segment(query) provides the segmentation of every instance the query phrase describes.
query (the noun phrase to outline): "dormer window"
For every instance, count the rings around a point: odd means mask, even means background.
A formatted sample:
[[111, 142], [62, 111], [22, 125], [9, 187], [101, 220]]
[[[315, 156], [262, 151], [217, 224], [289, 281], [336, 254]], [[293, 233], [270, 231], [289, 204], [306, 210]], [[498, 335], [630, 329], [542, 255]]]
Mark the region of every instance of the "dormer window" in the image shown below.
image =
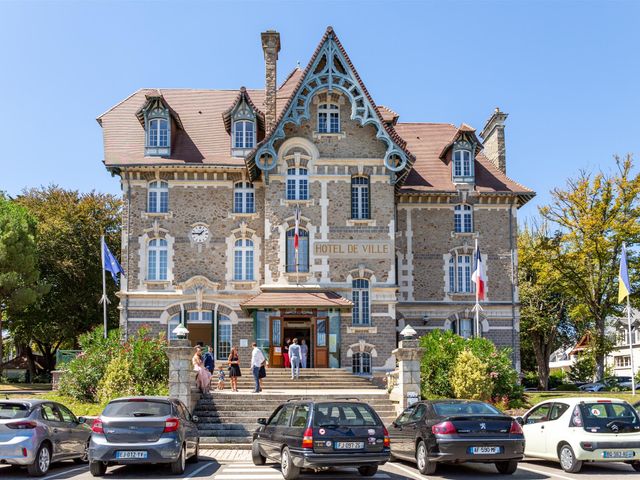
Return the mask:
[[234, 149], [251, 149], [254, 147], [255, 139], [255, 126], [254, 122], [250, 121], [243, 120], [234, 122]]
[[176, 112], [172, 111], [161, 94], [151, 95], [147, 96], [147, 102], [136, 114], [145, 131], [145, 156], [156, 157], [169, 157], [171, 153], [171, 145], [174, 135], [173, 129], [182, 129], [182, 124], [179, 117]]
[[167, 147], [169, 144], [169, 123], [166, 119], [160, 118], [150, 119], [149, 123], [148, 140], [147, 147]]
[[340, 114], [338, 105], [325, 103], [318, 106], [318, 133], [340, 133]]
[[463, 177], [472, 177], [473, 175], [472, 155], [470, 150], [457, 149], [453, 151], [453, 176], [458, 178]]

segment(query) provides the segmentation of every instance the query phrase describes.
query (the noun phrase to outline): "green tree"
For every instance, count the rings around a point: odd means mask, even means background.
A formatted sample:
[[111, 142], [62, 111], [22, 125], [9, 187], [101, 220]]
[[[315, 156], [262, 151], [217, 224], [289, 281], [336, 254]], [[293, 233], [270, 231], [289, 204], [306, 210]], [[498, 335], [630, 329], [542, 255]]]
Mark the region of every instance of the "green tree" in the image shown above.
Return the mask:
[[526, 226], [518, 235], [518, 256], [519, 262], [518, 275], [521, 309], [521, 341], [524, 346], [522, 356], [526, 356], [526, 350], [530, 349], [534, 358], [538, 381], [538, 387], [543, 390], [548, 390], [549, 374], [549, 358], [554, 351], [575, 338], [575, 327], [568, 315], [571, 300], [565, 291], [562, 275], [552, 266], [549, 251], [546, 247], [549, 237], [546, 226], [542, 224], [541, 226]]
[[[37, 219], [38, 238], [37, 247], [38, 264], [42, 279], [51, 287], [50, 291], [20, 315], [13, 315], [9, 323], [10, 330], [17, 339], [27, 345], [33, 345], [44, 357], [45, 368], [48, 372], [54, 367], [56, 351], [63, 345], [75, 346], [78, 335], [102, 323], [102, 309], [98, 302], [102, 293], [102, 271], [100, 245], [100, 236], [105, 233], [107, 243], [117, 257], [120, 252], [120, 200], [112, 195], [93, 192], [83, 194], [73, 190], [66, 190], [56, 186], [25, 190], [16, 200]], [[112, 300], [117, 287], [108, 277], [107, 293]], [[111, 326], [117, 326], [117, 309], [109, 308]]]
[[604, 376], [604, 358], [611, 347], [605, 336], [605, 321], [608, 316], [620, 314], [620, 307], [617, 303], [617, 277], [622, 243], [636, 244], [640, 235], [639, 207], [640, 199], [640, 174], [635, 173], [632, 156], [628, 155], [623, 159], [615, 157], [617, 170], [612, 173], [600, 173], [593, 175], [583, 171], [574, 179], [568, 179], [566, 189], [555, 188], [552, 192], [551, 204], [540, 209], [544, 218], [558, 227], [558, 231], [548, 243], [551, 264], [561, 277], [567, 293], [575, 302], [570, 311], [570, 317], [588, 322], [593, 333], [597, 380]]
[[491, 399], [493, 387], [492, 378], [489, 376], [488, 365], [475, 355], [468, 349], [464, 349], [457, 357], [453, 368], [451, 372], [450, 381], [456, 398], [463, 399], [487, 401]]
[[0, 193], [0, 365], [4, 356], [2, 340], [3, 320], [6, 312], [20, 312], [37, 300], [38, 296], [41, 292], [41, 288], [38, 284], [39, 278], [36, 251], [36, 221], [25, 208], [17, 204]]

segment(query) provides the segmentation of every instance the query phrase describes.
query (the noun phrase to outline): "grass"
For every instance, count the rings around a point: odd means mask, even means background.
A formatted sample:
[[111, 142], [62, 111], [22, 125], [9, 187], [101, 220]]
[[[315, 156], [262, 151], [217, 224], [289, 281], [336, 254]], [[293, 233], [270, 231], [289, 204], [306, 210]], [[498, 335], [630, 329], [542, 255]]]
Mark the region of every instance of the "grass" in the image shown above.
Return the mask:
[[622, 399], [632, 404], [640, 400], [640, 394], [635, 396], [630, 393], [624, 392], [543, 392], [525, 392], [525, 399], [529, 406], [533, 406], [543, 401], [544, 401], [556, 398], [567, 397], [582, 397], [605, 398], [613, 398]]
[[64, 396], [54, 391], [38, 394], [27, 394], [21, 395], [19, 389], [15, 389], [14, 391], [2, 396], [8, 399], [24, 398], [43, 399], [54, 401], [62, 404], [69, 408], [76, 416], [98, 416], [103, 411], [104, 405], [96, 403], [83, 402], [70, 397]]

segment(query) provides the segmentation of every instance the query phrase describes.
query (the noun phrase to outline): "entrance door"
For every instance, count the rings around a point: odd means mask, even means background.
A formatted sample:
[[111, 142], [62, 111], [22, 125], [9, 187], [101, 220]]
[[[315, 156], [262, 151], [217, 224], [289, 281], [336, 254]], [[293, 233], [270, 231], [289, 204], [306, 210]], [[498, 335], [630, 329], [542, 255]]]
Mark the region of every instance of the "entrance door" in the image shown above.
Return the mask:
[[269, 364], [273, 367], [283, 367], [284, 363], [282, 352], [283, 319], [280, 317], [270, 317], [269, 340], [270, 349], [269, 354]]
[[329, 317], [315, 317], [314, 334], [315, 332], [314, 339], [314, 366], [317, 368], [327, 368], [329, 365], [328, 355], [329, 327]]

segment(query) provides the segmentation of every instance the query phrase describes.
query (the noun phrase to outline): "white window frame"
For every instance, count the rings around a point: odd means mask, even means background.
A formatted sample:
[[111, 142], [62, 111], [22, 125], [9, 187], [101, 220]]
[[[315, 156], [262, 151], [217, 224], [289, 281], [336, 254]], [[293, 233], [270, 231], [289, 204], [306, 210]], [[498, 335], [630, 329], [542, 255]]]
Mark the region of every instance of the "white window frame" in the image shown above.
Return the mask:
[[287, 200], [309, 200], [309, 186], [308, 169], [304, 167], [291, 167], [287, 169], [286, 186], [286, 196]]
[[[298, 266], [297, 273], [307, 273], [310, 271], [309, 250], [310, 237], [307, 229], [300, 227], [299, 232]], [[286, 262], [285, 269], [287, 273], [296, 273], [294, 240], [295, 228], [289, 228], [286, 233], [286, 250], [285, 248]], [[288, 261], [293, 259], [293, 264]]]
[[254, 241], [244, 238], [236, 240], [234, 247], [234, 281], [254, 281], [255, 277], [254, 266]]
[[354, 305], [352, 312], [352, 325], [371, 325], [371, 304], [370, 281], [367, 279], [361, 278], [357, 278], [352, 280], [352, 300]]
[[351, 177], [351, 219], [370, 219], [370, 182], [368, 177], [360, 175]]
[[615, 361], [615, 368], [630, 368], [631, 366], [631, 362], [630, 355], [622, 355], [614, 357]]
[[473, 210], [472, 205], [464, 204], [454, 206], [454, 231], [457, 233], [473, 233]]
[[[147, 143], [147, 147], [169, 147], [169, 119], [162, 117], [156, 117], [154, 118], [150, 118], [148, 122]], [[151, 142], [153, 138], [156, 142]], [[163, 121], [165, 127], [163, 129]]]
[[454, 149], [452, 154], [453, 162], [453, 178], [466, 178], [474, 176], [473, 165], [473, 157], [470, 150], [466, 149], [462, 149]]
[[234, 184], [234, 213], [255, 213], [255, 190], [253, 184], [249, 182], [241, 181]]
[[[147, 270], [146, 275], [148, 281], [168, 281], [168, 258], [169, 254], [168, 249], [168, 243], [166, 239], [160, 238], [154, 238], [149, 240], [147, 248]], [[162, 268], [163, 264], [162, 258], [164, 252], [164, 272]], [[152, 264], [153, 262], [153, 270], [151, 269]], [[150, 274], [153, 272], [153, 276]]]
[[[217, 361], [225, 361], [228, 359], [231, 349], [233, 346], [233, 326], [230, 318], [226, 315], [218, 314], [216, 331], [215, 340], [216, 344], [214, 348], [215, 350], [215, 356]], [[228, 352], [223, 353], [222, 355], [220, 345], [221, 333], [222, 327], [228, 327], [229, 331], [229, 347]]]
[[159, 180], [150, 182], [148, 185], [147, 204], [147, 212], [152, 213], [168, 213], [169, 193], [169, 186], [167, 181]]
[[474, 293], [474, 283], [470, 280], [473, 273], [473, 255], [469, 253], [467, 254], [452, 254], [452, 255], [449, 261], [448, 270], [449, 281], [448, 286], [449, 293], [458, 293], [467, 294]]
[[466, 339], [473, 338], [474, 336], [474, 320], [471, 318], [460, 318], [451, 322], [450, 329], [459, 336]]
[[[233, 124], [233, 148], [238, 149], [250, 149], [254, 147], [255, 143], [255, 137], [256, 133], [255, 122], [248, 120], [236, 120]], [[251, 124], [252, 127], [251, 132], [248, 131], [247, 124]], [[241, 143], [237, 143], [239, 139]]]
[[317, 116], [318, 124], [317, 123], [318, 132], [323, 134], [340, 133], [341, 124], [340, 119], [340, 110], [339, 106], [333, 103], [323, 103], [318, 106]]

